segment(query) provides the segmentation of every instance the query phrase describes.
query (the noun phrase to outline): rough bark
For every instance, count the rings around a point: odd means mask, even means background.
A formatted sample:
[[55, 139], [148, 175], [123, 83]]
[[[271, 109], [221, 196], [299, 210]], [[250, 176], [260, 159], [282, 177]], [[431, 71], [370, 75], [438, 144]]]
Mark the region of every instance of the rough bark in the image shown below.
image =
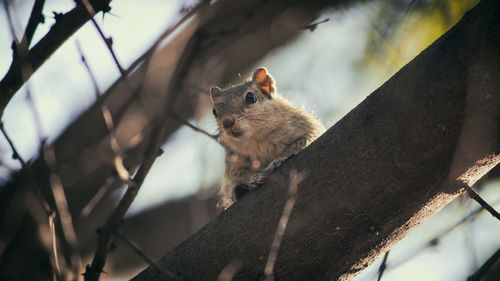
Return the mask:
[[[472, 185], [492, 168], [500, 162], [500, 24], [500, 3], [494, 0], [484, 1], [467, 13], [459, 23], [419, 55], [316, 141], [270, 176], [263, 187], [248, 194], [226, 211], [157, 262], [162, 267], [177, 273], [184, 280], [215, 280], [223, 268], [235, 260], [241, 261], [242, 267], [233, 280], [260, 280], [275, 230], [285, 202], [289, 172], [294, 169], [308, 173], [298, 188], [297, 200], [284, 235], [274, 272], [275, 280], [349, 280], [418, 225], [463, 191], [463, 185]], [[132, 279], [133, 281], [160, 280], [155, 271], [150, 267]]]

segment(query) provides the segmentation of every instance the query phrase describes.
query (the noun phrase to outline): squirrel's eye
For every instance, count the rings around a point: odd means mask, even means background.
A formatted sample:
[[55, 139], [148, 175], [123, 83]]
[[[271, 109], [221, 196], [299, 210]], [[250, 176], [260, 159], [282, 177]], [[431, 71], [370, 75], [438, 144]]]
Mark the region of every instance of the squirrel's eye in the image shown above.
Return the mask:
[[215, 118], [216, 116], [217, 118], [217, 112], [215, 108], [213, 108], [212, 112]]
[[256, 102], [257, 100], [256, 96], [251, 92], [248, 92], [246, 95], [245, 102], [248, 104], [252, 104]]

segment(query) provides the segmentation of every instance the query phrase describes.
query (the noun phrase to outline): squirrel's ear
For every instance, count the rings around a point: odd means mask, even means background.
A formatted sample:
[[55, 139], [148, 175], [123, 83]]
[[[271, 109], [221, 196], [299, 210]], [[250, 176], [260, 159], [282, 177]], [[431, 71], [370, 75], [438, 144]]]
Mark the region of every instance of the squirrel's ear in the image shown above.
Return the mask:
[[210, 95], [212, 99], [212, 101], [215, 97], [220, 95], [222, 91], [222, 89], [216, 86], [210, 88]]
[[273, 79], [272, 76], [270, 76], [265, 68], [261, 67], [256, 70], [253, 75], [252, 81], [254, 81], [261, 90], [271, 98], [272, 94], [276, 92], [276, 87]]

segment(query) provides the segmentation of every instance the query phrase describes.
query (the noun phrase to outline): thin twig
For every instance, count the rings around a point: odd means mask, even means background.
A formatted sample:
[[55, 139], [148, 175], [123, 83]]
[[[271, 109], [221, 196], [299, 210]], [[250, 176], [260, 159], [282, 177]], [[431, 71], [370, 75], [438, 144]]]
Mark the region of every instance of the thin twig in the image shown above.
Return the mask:
[[464, 184], [464, 187], [467, 192], [468, 192], [469, 196], [477, 202], [492, 215], [499, 220], [500, 220], [500, 214], [490, 205], [476, 192], [473, 188], [466, 184]]
[[20, 163], [22, 168], [25, 169], [26, 169], [27, 165], [17, 150], [14, 144], [5, 130], [3, 122], [0, 122], [0, 129], [5, 138], [9, 144], [13, 152], [12, 158], [15, 159], [17, 159]]
[[211, 138], [220, 143], [219, 138], [218, 139], [219, 135], [217, 134], [211, 134], [204, 130], [196, 126], [174, 114], [173, 113], [172, 118], [182, 123], [190, 128], [195, 131], [203, 134]]
[[90, 19], [92, 23], [98, 32], [100, 36], [103, 40], [118, 69], [122, 77], [126, 77], [126, 72], [119, 62], [115, 52], [114, 51], [112, 46], [112, 42], [113, 42], [111, 37], [107, 38], [104, 34], [104, 33], [94, 18], [96, 12], [90, 3], [89, 0], [80, 0], [77, 2], [81, 2], [86, 9], [90, 17]]
[[119, 62], [115, 53], [112, 47], [112, 39], [111, 37], [107, 38], [104, 34], [102, 30], [95, 20], [94, 17], [96, 13], [96, 12], [90, 3], [89, 0], [79, 0], [84, 6], [86, 9], [90, 17], [90, 19], [94, 26], [105, 43], [121, 75], [125, 77], [126, 73], [124, 69]]
[[385, 254], [384, 256], [381, 264], [378, 271], [379, 275], [378, 276], [377, 281], [380, 281], [387, 266], [387, 260], [390, 250], [388, 250]]
[[315, 30], [318, 26], [318, 25], [329, 21], [329, 18], [325, 18], [327, 19], [321, 20], [321, 21], [309, 24], [303, 27], [303, 29], [307, 29], [311, 31], [311, 32], [315, 31]]
[[279, 221], [279, 223], [274, 236], [269, 254], [267, 260], [264, 271], [266, 281], [270, 281], [274, 280], [273, 275], [274, 267], [277, 257], [280, 246], [287, 224], [296, 201], [296, 195], [299, 183], [301, 182], [304, 177], [302, 173], [298, 173], [294, 169], [290, 173], [290, 180], [288, 188], [288, 198]]
[[182, 123], [192, 129], [193, 131], [201, 133], [216, 141], [219, 144], [230, 154], [234, 157], [239, 157], [243, 161], [250, 163], [252, 168], [256, 170], [260, 167], [261, 162], [253, 157], [250, 157], [234, 150], [221, 139], [218, 134], [211, 134], [201, 128], [194, 125], [188, 121], [181, 118], [177, 114], [172, 114], [171, 117], [176, 120]]
[[80, 44], [78, 40], [76, 40], [76, 44], [77, 50], [79, 53], [81, 60], [85, 67], [89, 76], [94, 87], [95, 94], [97, 99], [101, 96], [97, 82], [96, 78], [95, 77], [88, 64]]
[[52, 255], [53, 255], [56, 272], [55, 273], [56, 275], [60, 275], [61, 273], [59, 260], [58, 256], [57, 245], [56, 233], [55, 228], [55, 222], [54, 224], [55, 218], [55, 212], [54, 212], [48, 217], [49, 221], [49, 226], [51, 235], [52, 251]]
[[80, 214], [80, 219], [86, 218], [95, 207], [101, 200], [107, 192], [111, 187], [114, 181], [114, 177], [109, 177], [106, 181], [101, 187], [98, 191], [85, 206], [82, 210]]
[[[115, 52], [114, 51], [112, 46], [112, 42], [113, 42], [111, 37], [107, 38], [104, 34], [102, 30], [99, 26], [94, 18], [92, 16], [91, 21], [104, 41], [119, 71], [122, 76], [123, 76], [127, 75], [124, 69], [119, 62]], [[82, 1], [86, 1], [88, 0], [84, 0]]]
[[168, 279], [170, 279], [179, 281], [183, 280], [171, 272], [158, 266], [143, 250], [133, 241], [123, 235], [120, 231], [117, 231], [112, 233], [127, 245], [135, 252], [146, 261], [149, 265], [157, 270], [161, 273]]

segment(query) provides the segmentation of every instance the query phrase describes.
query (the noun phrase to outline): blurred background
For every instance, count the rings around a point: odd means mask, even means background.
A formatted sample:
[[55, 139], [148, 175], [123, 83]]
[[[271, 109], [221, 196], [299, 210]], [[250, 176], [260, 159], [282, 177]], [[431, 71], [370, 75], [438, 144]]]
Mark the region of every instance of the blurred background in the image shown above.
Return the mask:
[[[356, 2], [322, 10], [316, 22], [324, 21], [316, 26], [304, 29], [284, 45], [273, 49], [243, 72], [233, 74], [236, 79], [221, 81], [222, 88], [247, 78], [256, 67], [265, 66], [274, 77], [280, 94], [317, 115], [328, 129], [366, 97], [451, 27], [479, 1], [469, 0], [375, 0]], [[224, 151], [217, 142], [183, 125], [171, 135], [162, 147], [164, 154], [157, 159], [129, 211], [124, 226], [124, 232], [156, 260], [217, 214], [215, 207], [217, 190], [221, 183], [224, 166]], [[84, 55], [100, 92], [104, 92], [121, 76], [107, 48], [92, 24], [87, 22], [50, 57], [9, 102], [2, 116], [4, 127], [24, 160], [37, 159], [42, 139], [53, 143], [64, 130], [96, 102], [95, 86], [80, 58]], [[479, 208], [478, 204], [464, 196], [451, 203], [390, 250], [383, 280], [464, 280], [500, 247], [500, 223]], [[195, 5], [198, 1], [121, 0], [111, 2], [111, 13], [96, 15], [95, 19], [107, 36], [112, 36], [114, 50], [121, 64], [127, 68], [156, 41], [163, 32], [178, 21], [185, 10]], [[0, 9], [0, 78], [8, 71], [12, 58], [12, 33], [5, 8], [9, 9], [15, 35], [21, 37], [33, 6], [33, 1], [0, 1], [3, 5]], [[90, 213], [105, 216], [108, 209], [99, 206], [116, 203], [124, 189], [105, 190], [101, 203], [87, 209], [80, 218], [74, 218], [78, 234], [80, 251], [84, 264], [88, 263], [95, 245], [95, 229], [84, 221], [92, 219]], [[128, 280], [146, 266], [146, 262], [126, 246], [117, 242], [117, 248], [109, 257], [103, 280]], [[69, 0], [48, 0], [43, 7], [44, 23], [39, 25], [33, 39], [33, 44], [43, 37], [54, 23], [56, 15], [74, 8], [74, 2]], [[18, 160], [12, 158], [12, 150], [5, 138], [0, 136], [0, 184], [6, 185], [21, 167]], [[202, 98], [194, 115], [188, 120], [212, 134], [218, 131], [210, 112], [211, 105]], [[498, 208], [500, 200], [499, 177], [491, 177], [477, 186], [484, 199]], [[381, 258], [358, 276], [355, 280], [377, 280]], [[209, 91], [207, 86], [199, 91]]]

